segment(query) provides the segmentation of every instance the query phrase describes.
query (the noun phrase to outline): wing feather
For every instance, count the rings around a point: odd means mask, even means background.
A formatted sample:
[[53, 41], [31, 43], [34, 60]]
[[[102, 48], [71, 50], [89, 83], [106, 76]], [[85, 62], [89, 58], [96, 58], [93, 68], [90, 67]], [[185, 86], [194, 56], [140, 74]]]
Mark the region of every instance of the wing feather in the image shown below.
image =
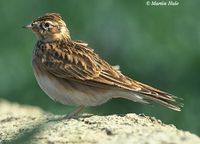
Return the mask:
[[125, 76], [120, 72], [119, 67], [110, 65], [105, 61], [99, 58], [99, 56], [93, 52], [93, 50], [88, 47], [86, 43], [79, 41], [73, 41], [63, 41], [57, 44], [54, 43], [50, 44], [46, 44], [44, 43], [42, 47], [45, 48], [41, 57], [41, 62], [44, 68], [50, 73], [58, 77], [65, 79], [72, 79], [87, 84], [106, 85], [110, 87], [117, 88], [124, 90], [129, 91], [142, 97], [142, 99], [155, 101], [175, 110], [180, 110], [181, 104], [177, 103], [176, 102], [177, 97], [167, 93], [159, 90], [147, 85], [131, 79]]

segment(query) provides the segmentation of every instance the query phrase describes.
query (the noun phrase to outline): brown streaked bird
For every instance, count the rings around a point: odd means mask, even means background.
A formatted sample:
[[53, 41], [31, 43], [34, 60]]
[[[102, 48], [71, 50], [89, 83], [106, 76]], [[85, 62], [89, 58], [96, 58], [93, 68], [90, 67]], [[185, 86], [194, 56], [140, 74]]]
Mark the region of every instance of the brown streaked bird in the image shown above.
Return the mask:
[[74, 115], [80, 112], [84, 107], [100, 105], [113, 98], [123, 98], [141, 103], [157, 102], [173, 110], [180, 111], [181, 103], [176, 102], [177, 97], [132, 79], [122, 74], [117, 66], [112, 66], [102, 59], [89, 47], [87, 43], [80, 41], [71, 39], [69, 31], [65, 23], [59, 14], [55, 13], [48, 13], [40, 17], [39, 17], [30, 24], [24, 27], [31, 30], [37, 36], [38, 40], [33, 51], [32, 64], [34, 73], [38, 83], [44, 92], [54, 100], [66, 105], [73, 105], [79, 107], [70, 115]]

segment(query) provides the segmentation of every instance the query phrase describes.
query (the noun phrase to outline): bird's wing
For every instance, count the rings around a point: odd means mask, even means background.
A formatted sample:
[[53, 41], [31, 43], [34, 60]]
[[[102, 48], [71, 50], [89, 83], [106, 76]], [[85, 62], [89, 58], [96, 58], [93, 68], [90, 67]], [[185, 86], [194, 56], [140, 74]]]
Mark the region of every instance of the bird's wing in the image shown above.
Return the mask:
[[[109, 65], [105, 60], [100, 59], [98, 55], [94, 53], [92, 49], [88, 48], [86, 43], [79, 41], [70, 41], [70, 42], [62, 44], [57, 45], [54, 43], [45, 43], [40, 46], [42, 48], [38, 48], [42, 51], [41, 60], [41, 62], [44, 68], [49, 72], [53, 74], [58, 77], [66, 79], [73, 78], [79, 80], [85, 81], [88, 80], [106, 84], [111, 85], [115, 85], [115, 83], [119, 85], [127, 85], [127, 86], [131, 84], [131, 81], [127, 79], [126, 78], [119, 70], [119, 66], [113, 66]], [[43, 51], [41, 50], [44, 49]]]
[[41, 61], [45, 69], [50, 73], [58, 77], [65, 79], [72, 79], [90, 84], [91, 83], [94, 85], [105, 84], [105, 85], [130, 91], [142, 96], [144, 99], [155, 101], [167, 106], [168, 107], [176, 110], [180, 110], [179, 105], [180, 104], [176, 104], [175, 99], [176, 97], [172, 95], [154, 88], [131, 79], [125, 76], [120, 72], [118, 67], [109, 65], [106, 61], [100, 59], [98, 55], [94, 53], [92, 49], [88, 48], [86, 43], [78, 41], [70, 41], [65, 43], [57, 45], [53, 44], [48, 44], [48, 43], [43, 46], [45, 49], [45, 54], [43, 50], [43, 57]]

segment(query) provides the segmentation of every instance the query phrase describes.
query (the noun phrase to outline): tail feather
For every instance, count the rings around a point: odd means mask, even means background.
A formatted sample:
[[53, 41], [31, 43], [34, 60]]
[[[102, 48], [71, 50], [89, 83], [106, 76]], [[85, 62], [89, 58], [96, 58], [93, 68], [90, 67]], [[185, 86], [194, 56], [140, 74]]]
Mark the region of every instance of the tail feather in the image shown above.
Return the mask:
[[160, 104], [176, 111], [181, 111], [181, 107], [183, 107], [183, 104], [179, 102], [176, 101], [177, 98], [171, 97], [171, 96], [167, 98], [169, 99], [165, 99], [162, 97], [160, 97], [152, 95], [143, 94], [142, 96], [145, 100], [150, 101], [152, 101]]
[[152, 102], [155, 102], [167, 107], [168, 108], [172, 109], [176, 111], [181, 111], [181, 107], [183, 107], [183, 104], [179, 102], [177, 102], [178, 99], [182, 99], [181, 98], [168, 94], [163, 95], [148, 93], [144, 93], [129, 91], [127, 91], [122, 94], [121, 95], [120, 97], [136, 102], [148, 104]]
[[184, 99], [175, 96], [166, 92], [160, 90], [152, 87], [148, 85], [133, 80], [134, 83], [138, 83], [137, 84], [141, 89], [137, 91], [132, 91], [133, 93], [137, 93], [139, 95], [145, 100], [150, 102], [151, 101], [158, 103], [165, 106], [169, 108], [177, 111], [181, 111], [181, 107], [183, 107], [183, 104], [177, 101], [183, 100]]

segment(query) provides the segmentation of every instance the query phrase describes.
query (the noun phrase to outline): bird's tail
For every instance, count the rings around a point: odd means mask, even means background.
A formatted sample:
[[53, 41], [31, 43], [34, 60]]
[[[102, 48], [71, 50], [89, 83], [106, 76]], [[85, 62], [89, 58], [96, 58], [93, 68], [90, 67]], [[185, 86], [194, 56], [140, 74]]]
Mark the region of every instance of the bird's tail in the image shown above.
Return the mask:
[[[181, 107], [183, 107], [183, 104], [177, 101], [179, 101], [183, 99], [178, 97], [177, 97], [173, 95], [167, 93], [156, 89], [148, 89], [148, 91], [146, 87], [146, 89], [142, 89], [139, 91], [135, 91], [125, 90], [120, 92], [119, 97], [134, 101], [135, 102], [143, 103], [148, 104], [152, 103], [150, 102], [155, 102], [167, 107], [176, 111], [181, 111]], [[150, 88], [152, 88], [151, 86]]]

